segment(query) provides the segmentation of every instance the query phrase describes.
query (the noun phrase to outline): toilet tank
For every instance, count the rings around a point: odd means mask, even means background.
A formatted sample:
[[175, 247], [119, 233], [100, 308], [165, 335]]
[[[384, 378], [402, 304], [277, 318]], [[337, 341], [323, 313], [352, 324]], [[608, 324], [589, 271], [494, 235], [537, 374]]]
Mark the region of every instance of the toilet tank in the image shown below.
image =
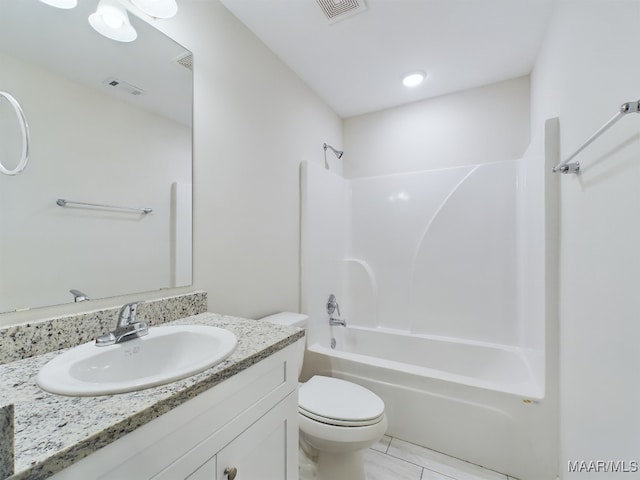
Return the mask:
[[275, 324], [305, 329], [305, 337], [297, 341], [296, 348], [297, 348], [298, 366], [298, 377], [300, 377], [304, 357], [306, 337], [306, 328], [308, 321], [308, 315], [289, 312], [282, 312], [261, 318], [258, 321], [264, 321]]

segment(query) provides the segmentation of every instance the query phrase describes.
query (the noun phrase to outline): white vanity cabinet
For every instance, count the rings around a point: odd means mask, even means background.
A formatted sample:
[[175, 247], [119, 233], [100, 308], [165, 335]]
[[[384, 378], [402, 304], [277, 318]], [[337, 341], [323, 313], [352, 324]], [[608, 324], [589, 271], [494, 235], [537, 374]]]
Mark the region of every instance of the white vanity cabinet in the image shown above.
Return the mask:
[[[288, 431], [295, 422], [295, 418], [287, 420], [286, 410], [291, 410], [291, 403], [285, 400], [262, 417], [188, 477], [189, 480], [242, 480], [297, 479], [297, 471], [295, 476], [289, 475], [287, 462], [288, 458], [287, 442], [292, 440], [292, 436], [297, 436], [297, 432]], [[297, 410], [297, 395], [290, 396], [295, 402], [294, 410]], [[170, 476], [160, 476], [157, 478], [177, 478]], [[297, 454], [297, 447], [293, 453]]]
[[232, 480], [235, 472], [235, 480], [298, 480], [297, 370], [295, 345], [290, 345], [229, 378], [90, 455], [50, 478], [57, 480], [182, 480]]

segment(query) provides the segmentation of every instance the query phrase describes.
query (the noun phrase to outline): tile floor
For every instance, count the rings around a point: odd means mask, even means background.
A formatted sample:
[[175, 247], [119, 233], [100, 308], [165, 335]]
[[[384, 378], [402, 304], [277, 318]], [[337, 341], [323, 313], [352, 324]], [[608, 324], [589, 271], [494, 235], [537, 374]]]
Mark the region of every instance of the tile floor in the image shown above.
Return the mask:
[[516, 480], [516, 479], [446, 455], [389, 436], [385, 437], [365, 453], [366, 480]]

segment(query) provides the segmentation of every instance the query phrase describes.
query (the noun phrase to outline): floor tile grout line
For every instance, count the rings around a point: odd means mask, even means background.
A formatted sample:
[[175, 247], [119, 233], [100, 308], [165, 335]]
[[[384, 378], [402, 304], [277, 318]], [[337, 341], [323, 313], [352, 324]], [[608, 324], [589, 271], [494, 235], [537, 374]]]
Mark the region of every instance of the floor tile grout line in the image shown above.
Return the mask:
[[[440, 471], [429, 468], [417, 463], [415, 463], [404, 458], [398, 457], [392, 454], [373, 450], [381, 454], [385, 455], [389, 457], [417, 467], [420, 467], [422, 470], [421, 478], [423, 475], [425, 470], [441, 475], [453, 480], [457, 480], [456, 478], [449, 475]], [[482, 468], [484, 467], [479, 467]]]
[[[401, 458], [376, 450], [372, 448], [369, 448], [370, 451], [376, 454], [379, 454], [399, 461], [408, 465], [412, 465], [421, 469], [420, 478], [419, 480], [422, 480], [423, 473], [425, 469], [426, 468], [421, 465], [413, 463]], [[450, 477], [446, 476], [448, 477], [446, 478], [452, 478]], [[453, 479], [451, 480], [455, 480], [457, 479]], [[440, 472], [435, 472], [438, 473]]]
[[459, 480], [455, 477], [453, 477], [447, 474], [442, 473], [432, 469], [425, 467], [423, 467], [423, 473], [425, 469], [426, 470], [429, 470], [428, 471], [436, 473], [448, 479], [455, 480]]
[[386, 435], [385, 436], [389, 438], [389, 441], [386, 446], [384, 453], [387, 454], [391, 444], [391, 442], [393, 439], [393, 437]]
[[[458, 480], [457, 478], [450, 475], [434, 469], [430, 468], [424, 466], [407, 460], [388, 453], [382, 452], [378, 450], [371, 448], [370, 450], [379, 454], [384, 455], [407, 464], [415, 466], [421, 468], [420, 480], [422, 480], [424, 476], [425, 471], [433, 472], [446, 478], [452, 480]], [[506, 474], [503, 474], [469, 462], [465, 462], [493, 473], [496, 473], [506, 478], [502, 480], [517, 480], [516, 478], [510, 477]], [[448, 456], [452, 458], [457, 458], [455, 457]], [[443, 454], [447, 456], [449, 455]]]
[[[454, 480], [458, 480], [454, 477], [452, 477], [450, 476], [425, 467], [422, 467], [421, 476], [420, 475], [420, 480], [424, 480], [423, 479], [425, 472], [426, 471], [432, 472], [447, 478], [447, 479]], [[409, 463], [411, 462], [406, 462]]]
[[[457, 479], [448, 475], [444, 473], [425, 466], [394, 455], [390, 453], [386, 453], [384, 454], [390, 457], [418, 467], [422, 468], [421, 479], [424, 474], [424, 469], [444, 476], [453, 480], [457, 480]], [[388, 451], [390, 447], [392, 442], [397, 437], [390, 437], [391, 439], [388, 446], [387, 451]], [[421, 446], [416, 444], [412, 444], [424, 449], [429, 450], [436, 452], [436, 451]], [[397, 439], [403, 441], [405, 440]], [[409, 441], [405, 443], [410, 443]], [[441, 453], [440, 451], [436, 453]], [[445, 453], [441, 455], [446, 455]], [[450, 458], [455, 458], [454, 456]], [[479, 468], [484, 468], [483, 466]]]
[[398, 457], [392, 454], [383, 454], [394, 459], [402, 461], [408, 464], [410, 464], [419, 467], [423, 469], [427, 469], [443, 475], [445, 475], [443, 473], [432, 470], [428, 468], [423, 465], [416, 463], [415, 463], [404, 458]]
[[[391, 437], [390, 435], [391, 440], [387, 448], [387, 452], [389, 450], [394, 440], [398, 440], [409, 444], [425, 450], [431, 451], [458, 461], [466, 463], [503, 476], [506, 480], [510, 480], [508, 474], [496, 471], [475, 463], [453, 456], [430, 448], [400, 439], [396, 437]], [[414, 464], [443, 475], [447, 476], [445, 474], [414, 463]], [[387, 453], [388, 455], [401, 460], [405, 460], [403, 459]]]

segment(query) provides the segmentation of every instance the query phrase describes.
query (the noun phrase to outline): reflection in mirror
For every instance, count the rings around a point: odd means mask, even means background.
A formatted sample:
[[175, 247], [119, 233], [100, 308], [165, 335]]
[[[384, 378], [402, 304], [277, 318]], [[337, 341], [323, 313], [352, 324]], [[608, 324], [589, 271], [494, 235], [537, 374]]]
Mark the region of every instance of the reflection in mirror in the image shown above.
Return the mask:
[[[72, 288], [94, 299], [191, 284], [192, 77], [190, 52], [130, 13], [130, 20], [139, 35], [133, 43], [121, 43], [104, 37], [93, 30], [86, 19], [96, 10], [97, 0], [84, 0], [71, 10], [57, 9], [37, 0], [0, 0], [0, 88], [19, 100], [28, 121], [31, 137], [29, 166], [17, 176], [0, 176], [0, 312], [73, 302]], [[0, 157], [18, 159], [21, 146], [16, 116], [10, 106], [0, 100]], [[58, 199], [105, 206], [56, 205]], [[113, 208], [108, 206], [150, 208], [152, 213]]]

